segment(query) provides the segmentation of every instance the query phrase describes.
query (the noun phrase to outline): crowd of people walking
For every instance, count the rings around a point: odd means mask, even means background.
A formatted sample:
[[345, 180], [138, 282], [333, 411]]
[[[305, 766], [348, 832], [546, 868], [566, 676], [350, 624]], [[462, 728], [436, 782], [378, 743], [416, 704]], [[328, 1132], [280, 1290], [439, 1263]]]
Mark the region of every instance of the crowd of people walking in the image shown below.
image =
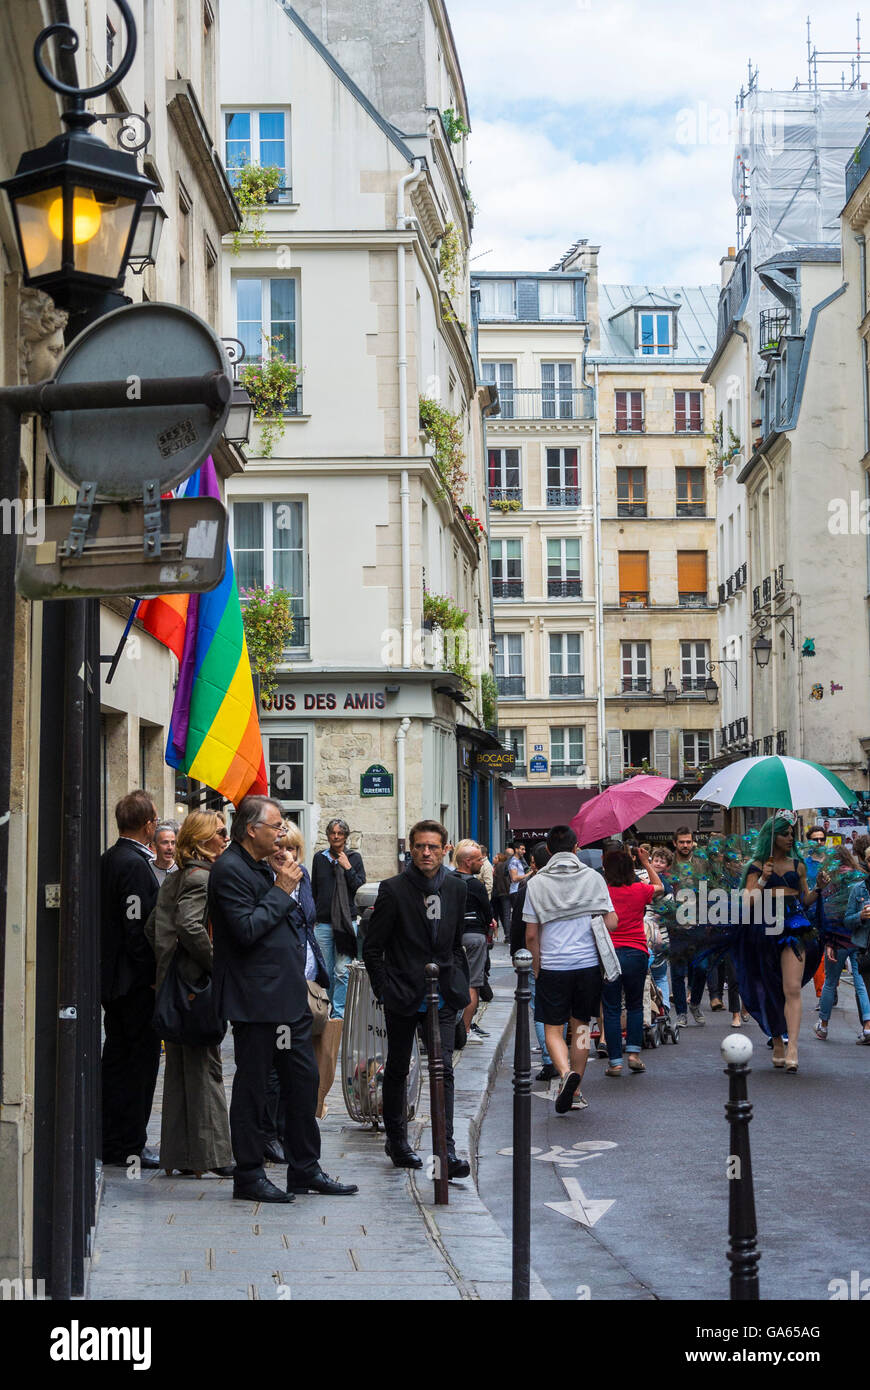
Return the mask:
[[[672, 847], [640, 844], [631, 837], [580, 850], [570, 826], [556, 826], [529, 853], [519, 840], [489, 863], [486, 847], [466, 838], [453, 847], [443, 824], [425, 819], [409, 829], [407, 859], [397, 874], [380, 882], [361, 950], [373, 994], [383, 1008], [386, 1039], [381, 1098], [386, 1154], [396, 1167], [423, 1166], [408, 1139], [406, 1090], [413, 1049], [426, 1008], [426, 964], [437, 962], [449, 1178], [468, 1176], [469, 1162], [456, 1152], [453, 1132], [454, 1054], [488, 1036], [479, 1024], [489, 989], [490, 948], [500, 929], [513, 954], [525, 945], [532, 955], [532, 1004], [542, 1063], [537, 1079], [551, 1081], [557, 1114], [587, 1107], [581, 1088], [590, 1054], [602, 1056], [609, 1080], [647, 1070], [642, 1054], [653, 1024], [676, 1042], [689, 1018], [702, 1027], [705, 989], [713, 1012], [728, 1007], [734, 1029], [754, 1019], [769, 1040], [774, 1068], [796, 1073], [804, 985], [815, 979], [818, 1014], [814, 1037], [825, 1042], [844, 969], [852, 974], [862, 1044], [870, 1044], [870, 838], [828, 849], [823, 826], [811, 826], [805, 844], [797, 844], [795, 816], [779, 812], [753, 836], [715, 838], [700, 846], [687, 826], [676, 831]], [[318, 1117], [334, 1072], [351, 964], [361, 952], [357, 892], [367, 882], [364, 863], [341, 816], [326, 825], [327, 847], [314, 854], [309, 877], [300, 830], [271, 798], [250, 795], [236, 809], [229, 831], [221, 811], [194, 811], [182, 823], [160, 822], [151, 796], [137, 789], [116, 805], [118, 840], [102, 858], [103, 1160], [194, 1176], [232, 1176], [234, 1198], [287, 1204], [299, 1193], [351, 1196], [358, 1190], [321, 1169]], [[165, 1062], [159, 1155], [146, 1142], [163, 1041]], [[224, 1085], [221, 1043], [230, 1023], [235, 1066], [229, 1108]], [[266, 1175], [266, 1163], [287, 1164], [287, 1185], [279, 1186]]]

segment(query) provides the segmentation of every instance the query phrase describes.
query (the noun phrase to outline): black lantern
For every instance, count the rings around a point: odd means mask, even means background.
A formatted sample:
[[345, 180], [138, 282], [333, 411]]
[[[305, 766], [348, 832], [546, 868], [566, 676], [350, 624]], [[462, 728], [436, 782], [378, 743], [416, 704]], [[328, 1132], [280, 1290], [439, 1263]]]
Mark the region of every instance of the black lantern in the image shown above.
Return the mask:
[[228, 418], [224, 431], [225, 438], [231, 443], [246, 444], [249, 439], [253, 410], [251, 399], [244, 387], [236, 384], [233, 389]]
[[14, 176], [3, 183], [10, 200], [25, 283], [45, 290], [63, 307], [81, 302], [82, 296], [115, 290], [123, 283], [145, 197], [156, 186], [139, 171], [134, 153], [112, 148], [89, 132], [92, 125], [105, 119], [85, 110], [85, 99], [101, 95], [119, 83], [132, 65], [136, 44], [135, 26], [126, 0], [116, 0], [127, 24], [128, 46], [122, 62], [105, 82], [89, 89], [74, 88], [56, 79], [42, 62], [41, 49], [54, 33], [64, 33], [66, 50], [75, 52], [79, 40], [68, 24], [54, 25], [40, 33], [34, 48], [34, 62], [41, 77], [53, 90], [72, 98], [72, 108], [61, 115], [68, 130], [39, 149], [23, 153]]
[[138, 222], [128, 257], [129, 268], [137, 275], [141, 274], [147, 266], [155, 265], [164, 222], [167, 220], [167, 214], [153, 191], [149, 190], [141, 207]]
[[679, 693], [677, 688], [672, 681], [670, 668], [665, 668], [665, 674], [664, 697], [667, 705], [673, 705], [677, 700]]
[[712, 675], [708, 676], [704, 686], [704, 691], [705, 697], [708, 703], [716, 703], [719, 691], [719, 688]]
[[769, 662], [772, 650], [772, 643], [768, 637], [763, 634], [756, 637], [752, 648], [757, 665], [761, 668], [766, 667]]

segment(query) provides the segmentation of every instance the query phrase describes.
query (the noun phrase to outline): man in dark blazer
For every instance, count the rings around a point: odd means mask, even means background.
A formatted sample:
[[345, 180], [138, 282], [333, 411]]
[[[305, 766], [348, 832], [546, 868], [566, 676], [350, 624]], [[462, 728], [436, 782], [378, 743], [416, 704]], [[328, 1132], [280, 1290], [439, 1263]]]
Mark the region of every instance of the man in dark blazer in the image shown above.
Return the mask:
[[[216, 860], [209, 876], [208, 898], [214, 950], [213, 985], [217, 1013], [232, 1022], [236, 1068], [230, 1110], [231, 1139], [236, 1165], [233, 1196], [240, 1199], [283, 1203], [292, 1202], [296, 1193], [316, 1192], [326, 1195], [351, 1195], [358, 1188], [334, 1182], [320, 1167], [320, 1134], [316, 1119], [319, 1076], [314, 1054], [305, 974], [305, 941], [291, 921], [291, 895], [303, 876], [297, 863], [285, 863], [273, 871], [265, 861], [274, 854], [283, 826], [280, 804], [261, 795], [243, 798], [232, 821], [232, 845]], [[278, 1071], [285, 1112], [283, 1146], [288, 1165], [286, 1193], [266, 1179], [263, 1164], [266, 1139], [263, 1126], [268, 1080], [273, 1061]]]
[[387, 1054], [383, 1082], [383, 1119], [386, 1136], [385, 1151], [397, 1167], [420, 1168], [423, 1160], [408, 1145], [406, 1087], [416, 1026], [425, 1007], [426, 982], [425, 967], [430, 962], [438, 963], [441, 1004], [439, 1017], [443, 1063], [449, 1178], [469, 1175], [469, 1163], [456, 1155], [453, 1136], [454, 1081], [452, 1063], [456, 1017], [470, 1002], [467, 960], [462, 946], [467, 892], [463, 880], [445, 870], [442, 862], [448, 839], [447, 829], [434, 820], [415, 823], [409, 833], [411, 862], [401, 874], [381, 882], [364, 943], [363, 958], [376, 998], [383, 1004], [387, 1036]]
[[114, 810], [120, 839], [101, 856], [101, 999], [104, 1009], [104, 1043], [102, 1057], [102, 1153], [104, 1165], [124, 1165], [136, 1155], [142, 1167], [158, 1168], [158, 1155], [146, 1147], [147, 1128], [160, 1061], [160, 1038], [152, 1027], [155, 999], [156, 960], [143, 929], [156, 901], [159, 885], [152, 867], [154, 856], [150, 846], [159, 819], [152, 799], [146, 791], [134, 790], [120, 800]]

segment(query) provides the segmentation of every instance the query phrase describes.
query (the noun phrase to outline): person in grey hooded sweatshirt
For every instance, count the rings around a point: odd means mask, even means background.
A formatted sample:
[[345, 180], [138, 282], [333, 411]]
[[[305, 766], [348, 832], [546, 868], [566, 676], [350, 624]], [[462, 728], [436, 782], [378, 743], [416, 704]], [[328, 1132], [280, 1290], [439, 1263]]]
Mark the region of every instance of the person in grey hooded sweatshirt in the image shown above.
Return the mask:
[[[588, 1057], [590, 1020], [599, 1014], [602, 966], [607, 979], [615, 979], [621, 971], [608, 932], [618, 924], [607, 886], [600, 874], [579, 862], [576, 853], [576, 834], [566, 825], [551, 829], [546, 842], [552, 858], [529, 880], [522, 915], [526, 925], [526, 944], [532, 955], [535, 978], [535, 1020], [544, 1024], [547, 1048], [561, 1079], [554, 1110], [561, 1115], [570, 1111], [579, 1091]], [[571, 1023], [570, 1055], [562, 1032], [569, 1019]], [[587, 1104], [579, 1093], [579, 1109]]]

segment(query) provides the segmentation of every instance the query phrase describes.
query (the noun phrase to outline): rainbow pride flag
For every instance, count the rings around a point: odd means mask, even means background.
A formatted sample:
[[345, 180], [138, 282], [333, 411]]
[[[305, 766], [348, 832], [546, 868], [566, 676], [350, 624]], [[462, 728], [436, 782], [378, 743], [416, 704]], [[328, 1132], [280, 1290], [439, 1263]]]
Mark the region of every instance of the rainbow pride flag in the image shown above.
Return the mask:
[[[166, 596], [148, 601], [143, 621], [149, 631], [178, 655], [180, 667], [165, 758], [169, 765], [223, 794], [236, 805], [248, 794], [268, 792], [262, 742], [235, 575], [228, 546], [225, 574], [219, 586], [208, 593]], [[214, 464], [210, 456], [177, 491], [176, 496], [220, 496]]]

